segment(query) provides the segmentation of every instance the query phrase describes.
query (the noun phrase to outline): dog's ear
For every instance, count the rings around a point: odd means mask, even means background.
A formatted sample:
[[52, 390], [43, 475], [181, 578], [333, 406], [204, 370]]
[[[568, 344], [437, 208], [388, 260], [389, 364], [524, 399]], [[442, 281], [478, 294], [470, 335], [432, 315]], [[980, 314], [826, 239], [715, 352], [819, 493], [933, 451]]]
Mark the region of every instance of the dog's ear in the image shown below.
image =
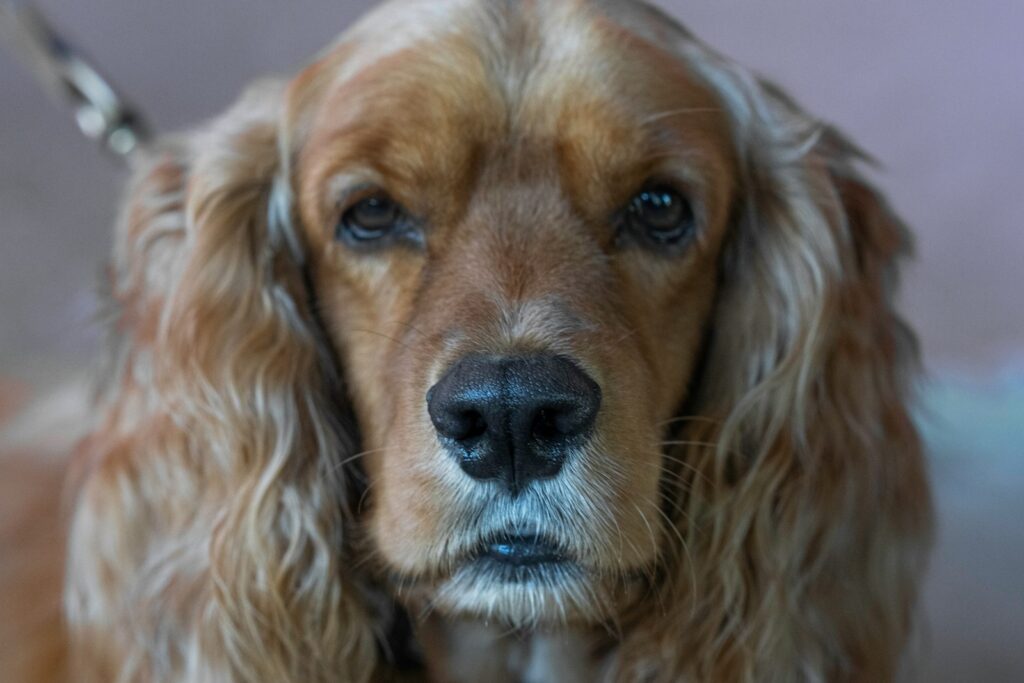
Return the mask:
[[717, 91], [731, 118], [743, 189], [722, 258], [720, 285], [703, 367], [690, 408], [699, 418], [685, 423], [677, 485], [667, 487], [668, 506], [690, 548], [680, 556], [667, 604], [694, 604], [693, 612], [657, 618], [654, 633], [639, 631], [637, 663], [675, 650], [692, 659], [667, 665], [663, 679], [739, 680], [772, 679], [772, 671], [806, 671], [823, 680], [891, 680], [907, 635], [930, 524], [930, 507], [918, 438], [910, 414], [911, 382], [917, 363], [916, 343], [894, 308], [897, 265], [910, 248], [908, 233], [880, 195], [856, 171], [863, 157], [835, 131], [819, 124], [774, 88], [690, 41], [686, 57]]
[[278, 128], [284, 93], [278, 84], [260, 84], [209, 127], [162, 146], [138, 167], [117, 234], [112, 282], [119, 353], [105, 396], [101, 422], [79, 450], [82, 486], [76, 502], [68, 580], [68, 608], [72, 629], [103, 680], [362, 681], [371, 676], [375, 655], [373, 636], [349, 571], [345, 530], [346, 491], [342, 464], [355, 445], [338, 418], [344, 414], [337, 370], [316, 323], [302, 263], [302, 245], [291, 223], [288, 183], [279, 161]]

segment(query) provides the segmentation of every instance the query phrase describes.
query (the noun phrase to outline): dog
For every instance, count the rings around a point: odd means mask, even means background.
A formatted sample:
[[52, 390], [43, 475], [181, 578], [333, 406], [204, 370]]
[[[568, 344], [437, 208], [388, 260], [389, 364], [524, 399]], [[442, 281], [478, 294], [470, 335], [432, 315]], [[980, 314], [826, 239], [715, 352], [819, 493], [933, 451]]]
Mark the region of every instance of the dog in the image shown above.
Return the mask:
[[90, 432], [75, 452], [64, 606], [79, 679], [103, 681], [884, 681], [899, 676], [930, 538], [931, 508], [921, 449], [910, 412], [918, 356], [913, 336], [893, 306], [899, 262], [911, 250], [908, 231], [860, 171], [867, 158], [837, 131], [808, 114], [780, 90], [712, 50], [655, 8], [632, 0], [407, 0], [379, 6], [290, 80], [257, 82], [229, 111], [203, 128], [159, 141], [136, 165], [118, 225], [109, 275], [113, 312], [111, 359]]

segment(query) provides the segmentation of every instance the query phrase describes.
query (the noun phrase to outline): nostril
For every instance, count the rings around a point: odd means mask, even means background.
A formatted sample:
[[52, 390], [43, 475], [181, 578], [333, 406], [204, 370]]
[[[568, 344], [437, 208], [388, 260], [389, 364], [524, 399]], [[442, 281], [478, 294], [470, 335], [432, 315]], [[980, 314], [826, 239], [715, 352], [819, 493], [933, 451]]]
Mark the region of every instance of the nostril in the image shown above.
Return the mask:
[[537, 409], [534, 415], [531, 427], [531, 434], [536, 441], [551, 443], [567, 440], [582, 436], [589, 432], [593, 421], [595, 411], [590, 402], [583, 400], [569, 402], [543, 406]]
[[457, 434], [453, 434], [452, 438], [464, 442], [474, 440], [484, 435], [487, 430], [487, 423], [484, 417], [479, 411], [470, 409], [461, 412], [458, 417], [459, 429]]
[[487, 422], [483, 414], [478, 410], [471, 408], [464, 409], [451, 409], [432, 412], [431, 417], [433, 423], [439, 434], [455, 441], [464, 443], [476, 440], [485, 434], [487, 430]]
[[551, 441], [563, 435], [558, 425], [557, 413], [553, 410], [545, 408], [541, 408], [535, 415], [531, 431], [533, 436], [540, 441]]

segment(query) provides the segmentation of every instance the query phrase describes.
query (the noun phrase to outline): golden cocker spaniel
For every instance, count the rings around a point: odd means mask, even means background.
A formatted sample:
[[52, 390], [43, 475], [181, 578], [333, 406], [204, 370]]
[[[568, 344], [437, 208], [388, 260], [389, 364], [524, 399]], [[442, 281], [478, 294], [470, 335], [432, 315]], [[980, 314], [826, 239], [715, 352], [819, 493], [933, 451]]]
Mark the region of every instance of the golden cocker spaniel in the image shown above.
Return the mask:
[[930, 505], [920, 448], [908, 407], [917, 356], [912, 336], [893, 308], [897, 263], [908, 250], [908, 233], [857, 171], [859, 151], [776, 89], [705, 46], [657, 10], [634, 0], [408, 0], [380, 6], [288, 82], [260, 82], [211, 125], [160, 143], [138, 166], [117, 231], [111, 273], [115, 344], [95, 427], [79, 447], [65, 599], [79, 679], [134, 682], [593, 681], [886, 681], [897, 675], [910, 626], [930, 528]]

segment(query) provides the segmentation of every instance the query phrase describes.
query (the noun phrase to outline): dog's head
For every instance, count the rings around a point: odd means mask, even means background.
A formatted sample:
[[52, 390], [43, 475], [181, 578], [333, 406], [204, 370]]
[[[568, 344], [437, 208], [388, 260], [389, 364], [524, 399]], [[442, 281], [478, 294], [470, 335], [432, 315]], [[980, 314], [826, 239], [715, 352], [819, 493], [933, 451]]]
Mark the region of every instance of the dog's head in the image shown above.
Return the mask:
[[652, 570], [662, 545], [659, 503], [663, 441], [688, 392], [717, 288], [719, 253], [733, 215], [739, 160], [723, 103], [706, 82], [663, 45], [643, 39], [594, 7], [539, 3], [529, 10], [482, 2], [391, 6], [370, 17], [291, 86], [290, 151], [298, 221], [319, 311], [344, 370], [362, 435], [360, 462], [370, 481], [365, 513], [369, 545], [407, 590], [429, 588], [434, 607], [489, 613], [514, 619], [604, 614], [611, 591]]
[[[194, 484], [217, 519], [211, 563], [231, 632], [261, 631], [257, 612], [306, 613], [326, 639], [355, 627], [320, 628], [353, 594], [332, 584], [372, 573], [409, 605], [516, 624], [613, 621], [655, 593], [661, 602], [637, 651], [671, 637], [719, 654], [738, 645], [727, 634], [802, 604], [808, 573], [851, 572], [875, 587], [857, 598], [881, 605], [897, 592], [906, 597], [888, 622], [897, 642], [905, 627], [911, 570], [881, 559], [896, 538], [914, 537], [926, 524], [927, 504], [904, 400], [902, 370], [913, 356], [912, 342], [891, 307], [895, 260], [906, 248], [906, 234], [853, 169], [855, 150], [771, 87], [706, 48], [658, 12], [633, 2], [420, 1], [387, 4], [362, 21], [290, 83], [260, 85], [223, 118], [147, 166], [122, 226], [119, 292], [137, 349], [154, 349], [153, 368], [131, 386], [155, 386], [154, 411], [170, 406], [181, 449], [206, 448], [201, 471], [226, 485]], [[761, 628], [757, 653], [781, 652], [791, 635]], [[250, 590], [267, 579], [282, 598], [269, 602]], [[849, 639], [868, 637], [850, 615]], [[664, 609], [666, 600], [690, 602], [687, 610]], [[298, 621], [294, 641], [309, 639]]]

